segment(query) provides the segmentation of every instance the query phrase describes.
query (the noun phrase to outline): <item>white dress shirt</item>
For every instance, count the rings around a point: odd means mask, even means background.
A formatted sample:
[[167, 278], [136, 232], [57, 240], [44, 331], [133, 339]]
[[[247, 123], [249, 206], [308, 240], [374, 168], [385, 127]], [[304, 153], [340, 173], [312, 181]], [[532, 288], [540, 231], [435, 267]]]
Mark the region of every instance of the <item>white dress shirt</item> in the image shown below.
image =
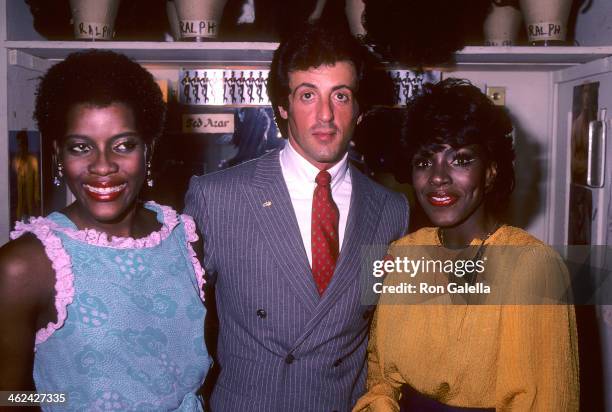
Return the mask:
[[[279, 156], [283, 177], [287, 186], [292, 204], [294, 209], [308, 260], [312, 268], [311, 225], [313, 195], [316, 186], [315, 179], [320, 170], [310, 163], [293, 148], [291, 143], [287, 141]], [[331, 174], [331, 185], [332, 197], [339, 210], [339, 247], [342, 248], [350, 204], [352, 188], [350, 172], [348, 165], [348, 153], [341, 160], [327, 171]]]

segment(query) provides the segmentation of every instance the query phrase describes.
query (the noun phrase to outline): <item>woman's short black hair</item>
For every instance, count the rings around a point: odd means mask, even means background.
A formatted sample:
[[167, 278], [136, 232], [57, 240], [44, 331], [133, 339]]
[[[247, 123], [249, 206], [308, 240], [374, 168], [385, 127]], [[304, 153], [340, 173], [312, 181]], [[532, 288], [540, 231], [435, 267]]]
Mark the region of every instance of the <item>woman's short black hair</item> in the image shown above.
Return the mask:
[[493, 213], [502, 211], [508, 205], [509, 197], [515, 185], [513, 162], [515, 157], [512, 138], [512, 122], [506, 110], [502, 107], [494, 105], [488, 97], [468, 81], [454, 78], [449, 78], [437, 83], [431, 83], [424, 86], [423, 91], [409, 102], [405, 110], [396, 162], [394, 166], [396, 178], [402, 182], [411, 182], [412, 161], [415, 155], [422, 151], [434, 153], [440, 150], [442, 145], [449, 145], [455, 149], [468, 145], [477, 144], [484, 148], [488, 161], [497, 163], [497, 173], [494, 183], [485, 196], [485, 207]]
[[293, 71], [306, 70], [324, 65], [332, 65], [341, 61], [349, 61], [354, 65], [357, 75], [357, 84], [358, 88], [356, 97], [359, 104], [359, 109], [362, 113], [368, 108], [360, 84], [369, 73], [369, 69], [371, 64], [367, 49], [347, 31], [330, 27], [321, 23], [309, 23], [298, 29], [293, 31], [291, 35], [282, 41], [274, 54], [269, 75], [267, 87], [269, 98], [273, 107], [277, 123], [283, 136], [287, 138], [287, 121], [281, 117], [278, 108], [279, 106], [288, 109], [289, 83], [289, 74]]
[[34, 115], [43, 138], [60, 141], [65, 133], [67, 114], [71, 107], [77, 104], [90, 104], [94, 106], [105, 107], [113, 103], [123, 103], [132, 109], [137, 129], [145, 143], [149, 145], [161, 135], [164, 126], [166, 107], [159, 87], [150, 73], [141, 66], [123, 55], [108, 51], [91, 50], [70, 54], [66, 59], [50, 68], [42, 78], [38, 88]]

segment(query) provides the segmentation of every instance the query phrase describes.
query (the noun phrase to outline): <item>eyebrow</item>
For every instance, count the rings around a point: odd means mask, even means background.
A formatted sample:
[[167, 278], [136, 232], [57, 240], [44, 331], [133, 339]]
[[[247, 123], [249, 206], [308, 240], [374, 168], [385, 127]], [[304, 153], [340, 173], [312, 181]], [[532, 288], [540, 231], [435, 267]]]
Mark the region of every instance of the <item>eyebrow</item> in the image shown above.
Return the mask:
[[[125, 133], [120, 133], [111, 137], [112, 140], [114, 140], [125, 137], [140, 137], [140, 134], [136, 132], [123, 132]], [[92, 138], [86, 135], [75, 134], [71, 134], [69, 135], [64, 136], [64, 139], [78, 138], [85, 139], [90, 139]]]

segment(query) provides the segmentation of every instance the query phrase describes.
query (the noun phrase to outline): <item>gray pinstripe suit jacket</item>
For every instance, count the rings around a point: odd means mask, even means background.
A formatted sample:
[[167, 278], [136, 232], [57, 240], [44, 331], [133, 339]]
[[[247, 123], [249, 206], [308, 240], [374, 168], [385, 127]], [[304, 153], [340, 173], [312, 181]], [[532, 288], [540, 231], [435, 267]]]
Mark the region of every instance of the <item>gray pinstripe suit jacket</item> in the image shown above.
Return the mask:
[[286, 185], [283, 179], [277, 149], [257, 159], [218, 173], [192, 178], [186, 198], [186, 213], [194, 217], [203, 236], [204, 266], [209, 274], [215, 273], [217, 305], [220, 325], [218, 355], [221, 371], [211, 399], [212, 411], [289, 411], [293, 412], [348, 411], [365, 389], [365, 360], [370, 308], [360, 304], [360, 275], [362, 246], [381, 244], [381, 258], [387, 244], [403, 235], [407, 229], [408, 209], [405, 198], [371, 181], [351, 166], [352, 195], [345, 237], [335, 273], [325, 293], [320, 297], [316, 289]]

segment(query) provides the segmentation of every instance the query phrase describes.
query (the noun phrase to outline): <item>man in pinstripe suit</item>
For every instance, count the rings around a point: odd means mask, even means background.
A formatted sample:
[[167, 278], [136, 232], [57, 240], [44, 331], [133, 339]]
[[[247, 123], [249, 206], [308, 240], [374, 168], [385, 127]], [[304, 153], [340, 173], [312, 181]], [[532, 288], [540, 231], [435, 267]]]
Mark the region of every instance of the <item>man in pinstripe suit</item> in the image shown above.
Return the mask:
[[[365, 359], [370, 308], [361, 304], [360, 274], [363, 246], [380, 245], [381, 258], [387, 244], [403, 235], [407, 228], [408, 210], [406, 199], [371, 181], [347, 162], [347, 149], [354, 129], [366, 105], [360, 93], [360, 84], [365, 70], [363, 49], [350, 35], [331, 32], [313, 24], [280, 44], [274, 56], [268, 88], [279, 126], [288, 143], [284, 149], [273, 151], [257, 159], [215, 174], [193, 178], [186, 199], [186, 213], [195, 217], [203, 236], [204, 267], [216, 282], [216, 296], [220, 327], [217, 358], [220, 374], [210, 401], [212, 411], [348, 411], [365, 389]], [[319, 242], [314, 236], [313, 194], [320, 183], [314, 182], [322, 172], [332, 180], [326, 186], [336, 207], [337, 246], [340, 250], [327, 282], [313, 276], [315, 259], [311, 249]]]

